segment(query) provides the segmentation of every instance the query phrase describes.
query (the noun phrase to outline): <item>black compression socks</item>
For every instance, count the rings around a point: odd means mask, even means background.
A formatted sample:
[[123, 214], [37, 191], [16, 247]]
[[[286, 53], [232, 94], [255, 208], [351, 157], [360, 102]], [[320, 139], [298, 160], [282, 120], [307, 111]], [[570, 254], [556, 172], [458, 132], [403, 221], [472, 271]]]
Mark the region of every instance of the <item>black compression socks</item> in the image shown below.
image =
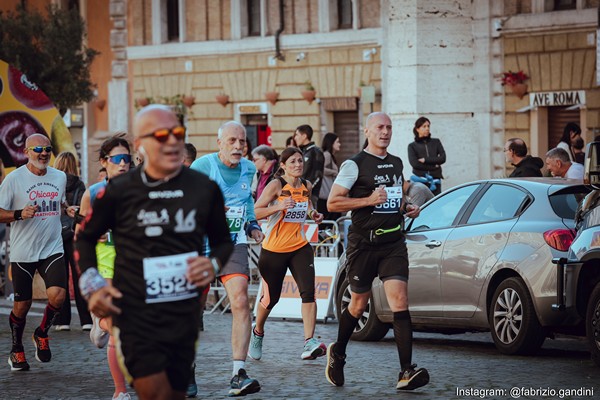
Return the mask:
[[352, 334], [358, 322], [358, 318], [356, 318], [350, 314], [350, 313], [347, 309], [342, 312], [339, 323], [338, 332], [338, 336], [335, 347], [335, 353], [340, 356], [344, 356], [346, 352], [346, 348]]
[[11, 311], [9, 318], [9, 324], [11, 329], [12, 335], [12, 343], [13, 347], [16, 346], [22, 346], [22, 339], [25, 326], [26, 322], [26, 318], [19, 318]]
[[393, 312], [393, 324], [394, 336], [400, 360], [401, 367], [403, 370], [410, 367], [412, 359], [412, 325], [409, 311]]
[[43, 331], [44, 334], [47, 334], [54, 321], [59, 314], [60, 308], [56, 308], [52, 306], [52, 305], [48, 303], [45, 310], [42, 321], [39, 328]]

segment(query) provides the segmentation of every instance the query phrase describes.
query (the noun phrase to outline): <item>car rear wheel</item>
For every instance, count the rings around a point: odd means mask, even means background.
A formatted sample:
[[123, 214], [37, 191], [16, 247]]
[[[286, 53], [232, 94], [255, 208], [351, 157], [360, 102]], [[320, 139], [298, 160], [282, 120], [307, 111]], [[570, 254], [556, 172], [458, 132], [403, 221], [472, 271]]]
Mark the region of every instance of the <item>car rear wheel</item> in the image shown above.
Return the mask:
[[[372, 294], [371, 296], [364, 313], [359, 320], [357, 326], [352, 334], [351, 339], [359, 341], [379, 341], [386, 335], [389, 329], [388, 325], [381, 322], [376, 315], [373, 304], [374, 304]], [[337, 296], [336, 303], [338, 314], [338, 320], [339, 320], [342, 312], [347, 309], [350, 299], [351, 294], [348, 281], [344, 278]]]
[[535, 354], [542, 345], [545, 339], [545, 334], [537, 318], [531, 297], [524, 282], [520, 278], [512, 277], [505, 280], [499, 285], [494, 293], [489, 313], [490, 330], [496, 346], [502, 354]]
[[600, 282], [596, 284], [596, 285], [591, 295], [588, 303], [586, 319], [586, 329], [592, 360], [600, 367]]

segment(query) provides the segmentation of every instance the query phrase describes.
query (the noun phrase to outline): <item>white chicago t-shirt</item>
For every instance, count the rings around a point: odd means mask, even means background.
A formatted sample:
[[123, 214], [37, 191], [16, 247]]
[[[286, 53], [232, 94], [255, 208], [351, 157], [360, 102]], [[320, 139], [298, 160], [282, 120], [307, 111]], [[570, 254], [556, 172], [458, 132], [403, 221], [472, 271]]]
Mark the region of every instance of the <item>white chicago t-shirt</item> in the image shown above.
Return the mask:
[[63, 245], [61, 232], [62, 226], [60, 221], [61, 211], [61, 203], [65, 201], [66, 173], [50, 167], [47, 168], [47, 173], [42, 176], [34, 175], [25, 165], [8, 174], [0, 186], [0, 208], [7, 210], [19, 210], [28, 205], [38, 205], [38, 210], [33, 218], [11, 223], [10, 236], [10, 253], [9, 257], [11, 262], [34, 262], [58, 253], [63, 253]]

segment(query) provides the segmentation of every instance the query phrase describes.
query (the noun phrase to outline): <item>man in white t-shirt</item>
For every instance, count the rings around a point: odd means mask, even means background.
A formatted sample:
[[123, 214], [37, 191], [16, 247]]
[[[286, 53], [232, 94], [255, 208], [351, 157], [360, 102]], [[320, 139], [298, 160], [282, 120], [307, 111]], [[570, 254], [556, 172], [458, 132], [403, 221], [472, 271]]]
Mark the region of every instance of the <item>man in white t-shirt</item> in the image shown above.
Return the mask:
[[576, 163], [571, 161], [568, 152], [559, 147], [552, 149], [546, 153], [546, 167], [551, 172], [552, 176], [573, 179], [583, 180], [584, 172], [584, 168], [582, 164]]
[[[49, 362], [51, 358], [48, 331], [57, 315], [65, 298], [66, 279], [60, 218], [65, 197], [66, 177], [65, 173], [49, 166], [52, 148], [49, 138], [41, 134], [35, 134], [27, 137], [25, 152], [29, 162], [7, 175], [0, 187], [0, 223], [11, 223], [10, 238], [11, 248], [10, 257], [14, 290], [14, 304], [9, 319], [12, 335], [12, 347], [8, 362], [12, 371], [25, 371], [30, 368], [26, 360], [22, 340], [27, 315], [32, 303], [33, 277], [37, 269], [45, 283], [48, 302], [40, 326], [34, 331], [33, 338], [36, 349], [35, 358], [41, 362]], [[75, 207], [69, 207], [67, 211], [70, 216], [74, 216]]]

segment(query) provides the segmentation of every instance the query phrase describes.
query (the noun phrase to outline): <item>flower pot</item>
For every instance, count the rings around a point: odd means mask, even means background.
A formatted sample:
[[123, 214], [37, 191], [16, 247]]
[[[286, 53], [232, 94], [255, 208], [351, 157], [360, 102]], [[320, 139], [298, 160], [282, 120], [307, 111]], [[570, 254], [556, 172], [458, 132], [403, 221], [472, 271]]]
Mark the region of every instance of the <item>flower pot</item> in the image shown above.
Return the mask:
[[104, 99], [99, 99], [95, 101], [96, 108], [97, 107], [102, 112], [106, 105], [106, 100]]
[[301, 93], [303, 98], [310, 104], [314, 101], [316, 95], [316, 91], [314, 90], [303, 90]]
[[270, 102], [271, 104], [275, 105], [278, 100], [279, 93], [274, 91], [270, 91], [272, 92], [266, 92], [265, 95], [266, 100]]
[[183, 96], [182, 102], [186, 107], [191, 108], [195, 103], [195, 97], [193, 96]]
[[516, 83], [518, 84], [510, 85], [512, 93], [519, 97], [519, 99], [522, 99], [528, 91], [528, 85], [523, 83]]
[[136, 99], [136, 103], [138, 107], [144, 107], [148, 105], [149, 103], [149, 102], [148, 98], [144, 97], [142, 98], [140, 98]]
[[214, 98], [216, 98], [217, 102], [223, 106], [224, 108], [229, 102], [229, 96], [227, 95], [218, 95]]

